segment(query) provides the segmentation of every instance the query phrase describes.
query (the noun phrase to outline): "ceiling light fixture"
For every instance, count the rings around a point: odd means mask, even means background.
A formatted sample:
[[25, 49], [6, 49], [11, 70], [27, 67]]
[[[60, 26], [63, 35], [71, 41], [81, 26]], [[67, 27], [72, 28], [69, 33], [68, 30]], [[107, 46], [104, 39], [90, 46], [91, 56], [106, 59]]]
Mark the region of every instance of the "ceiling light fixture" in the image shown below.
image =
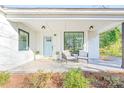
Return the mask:
[[94, 27], [92, 25], [89, 27], [89, 31], [93, 31]]
[[44, 25], [40, 28], [42, 29], [45, 29], [46, 27]]

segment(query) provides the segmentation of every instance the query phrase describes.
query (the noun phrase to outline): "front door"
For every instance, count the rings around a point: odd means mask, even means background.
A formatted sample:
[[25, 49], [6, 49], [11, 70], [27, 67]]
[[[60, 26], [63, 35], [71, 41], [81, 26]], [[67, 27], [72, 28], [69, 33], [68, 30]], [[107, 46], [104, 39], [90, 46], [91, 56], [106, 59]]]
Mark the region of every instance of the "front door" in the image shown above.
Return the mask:
[[44, 50], [43, 54], [44, 52], [44, 56], [48, 57], [52, 56], [53, 47], [52, 42], [52, 37], [50, 37], [46, 36], [45, 38], [44, 36], [44, 49], [43, 52]]

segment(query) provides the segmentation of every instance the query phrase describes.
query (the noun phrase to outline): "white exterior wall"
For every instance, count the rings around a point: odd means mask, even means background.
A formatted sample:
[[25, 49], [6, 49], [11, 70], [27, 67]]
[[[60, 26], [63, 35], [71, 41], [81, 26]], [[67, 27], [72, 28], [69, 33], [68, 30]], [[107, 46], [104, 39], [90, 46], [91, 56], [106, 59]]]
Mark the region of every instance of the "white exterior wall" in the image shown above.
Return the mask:
[[[42, 56], [43, 54], [43, 36], [50, 36], [52, 37], [53, 49], [53, 57], [55, 57], [57, 51], [63, 51], [64, 49], [64, 32], [68, 31], [73, 32], [78, 31], [76, 32], [80, 31], [78, 32], [84, 32], [84, 49], [86, 52], [87, 50], [89, 54], [89, 58], [91, 58], [98, 59], [99, 57], [99, 35], [96, 31], [90, 32], [83, 30], [82, 24], [78, 23], [71, 23], [71, 25], [68, 21], [68, 23], [60, 22], [62, 23], [57, 22], [59, 23], [48, 25], [46, 25], [46, 29], [44, 30], [40, 30], [42, 31], [37, 33], [39, 33], [37, 37], [37, 48], [39, 52], [40, 50]], [[53, 35], [56, 34], [56, 36]]]
[[[45, 25], [46, 27], [46, 29], [41, 29], [41, 31], [37, 32], [37, 45], [36, 43], [37, 47], [37, 51], [40, 51], [40, 53], [43, 57], [43, 37], [46, 36], [51, 36], [52, 37], [53, 51], [53, 56], [54, 58], [57, 51], [62, 51], [63, 49], [64, 44], [63, 46], [64, 43], [63, 42], [64, 37], [63, 39], [64, 28], [65, 28], [63, 24], [61, 24], [58, 22], [59, 25], [55, 25], [51, 23], [51, 25]], [[56, 36], [53, 35], [56, 34]]]
[[[7, 21], [3, 14], [0, 14], [0, 67], [1, 65], [0, 70], [12, 69], [11, 68], [24, 63], [31, 61], [34, 59], [33, 52], [36, 49], [35, 44], [36, 46], [35, 41], [35, 32], [30, 29], [24, 25], [20, 23], [12, 23]], [[29, 32], [30, 36], [30, 47], [29, 51], [19, 51], [18, 48], [18, 28], [25, 30], [25, 31]]]

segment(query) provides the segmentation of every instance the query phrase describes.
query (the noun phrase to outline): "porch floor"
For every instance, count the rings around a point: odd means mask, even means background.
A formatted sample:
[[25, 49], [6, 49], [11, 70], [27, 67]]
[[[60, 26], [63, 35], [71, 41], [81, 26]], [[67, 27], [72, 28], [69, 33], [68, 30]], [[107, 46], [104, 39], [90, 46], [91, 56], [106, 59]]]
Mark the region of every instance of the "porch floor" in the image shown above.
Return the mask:
[[103, 71], [107, 72], [105, 71], [109, 72], [107, 71], [114, 72], [124, 72], [124, 69], [121, 68], [121, 59], [117, 58], [113, 58], [111, 61], [97, 60], [90, 60], [88, 64], [85, 60], [81, 60], [77, 63], [78, 62], [68, 62], [67, 64], [64, 62], [60, 62], [54, 61], [50, 59], [44, 59], [44, 60], [42, 59], [28, 63], [17, 67], [12, 69], [10, 69], [7, 71], [14, 73], [33, 73], [39, 71], [37, 70], [41, 70], [45, 72], [62, 72], [67, 71], [71, 68], [80, 68], [84, 71]]

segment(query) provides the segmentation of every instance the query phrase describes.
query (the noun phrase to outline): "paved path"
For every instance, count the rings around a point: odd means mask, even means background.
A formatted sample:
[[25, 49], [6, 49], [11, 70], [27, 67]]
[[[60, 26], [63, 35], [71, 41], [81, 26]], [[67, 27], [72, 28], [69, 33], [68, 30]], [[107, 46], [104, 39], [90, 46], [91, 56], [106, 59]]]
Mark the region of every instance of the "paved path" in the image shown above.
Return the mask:
[[71, 68], [80, 68], [85, 71], [107, 71], [120, 72], [124, 72], [124, 69], [121, 69], [121, 59], [117, 58], [112, 59], [111, 61], [95, 60], [90, 60], [90, 61], [87, 65], [87, 62], [83, 60], [79, 60], [81, 61], [79, 63], [73, 62], [68, 62], [67, 64], [64, 62], [58, 62], [50, 60], [39, 60], [28, 63], [21, 66], [16, 67], [16, 68], [11, 69], [7, 70], [14, 73], [33, 73], [39, 71], [37, 70], [42, 70], [46, 72], [62, 72], [67, 71]]

